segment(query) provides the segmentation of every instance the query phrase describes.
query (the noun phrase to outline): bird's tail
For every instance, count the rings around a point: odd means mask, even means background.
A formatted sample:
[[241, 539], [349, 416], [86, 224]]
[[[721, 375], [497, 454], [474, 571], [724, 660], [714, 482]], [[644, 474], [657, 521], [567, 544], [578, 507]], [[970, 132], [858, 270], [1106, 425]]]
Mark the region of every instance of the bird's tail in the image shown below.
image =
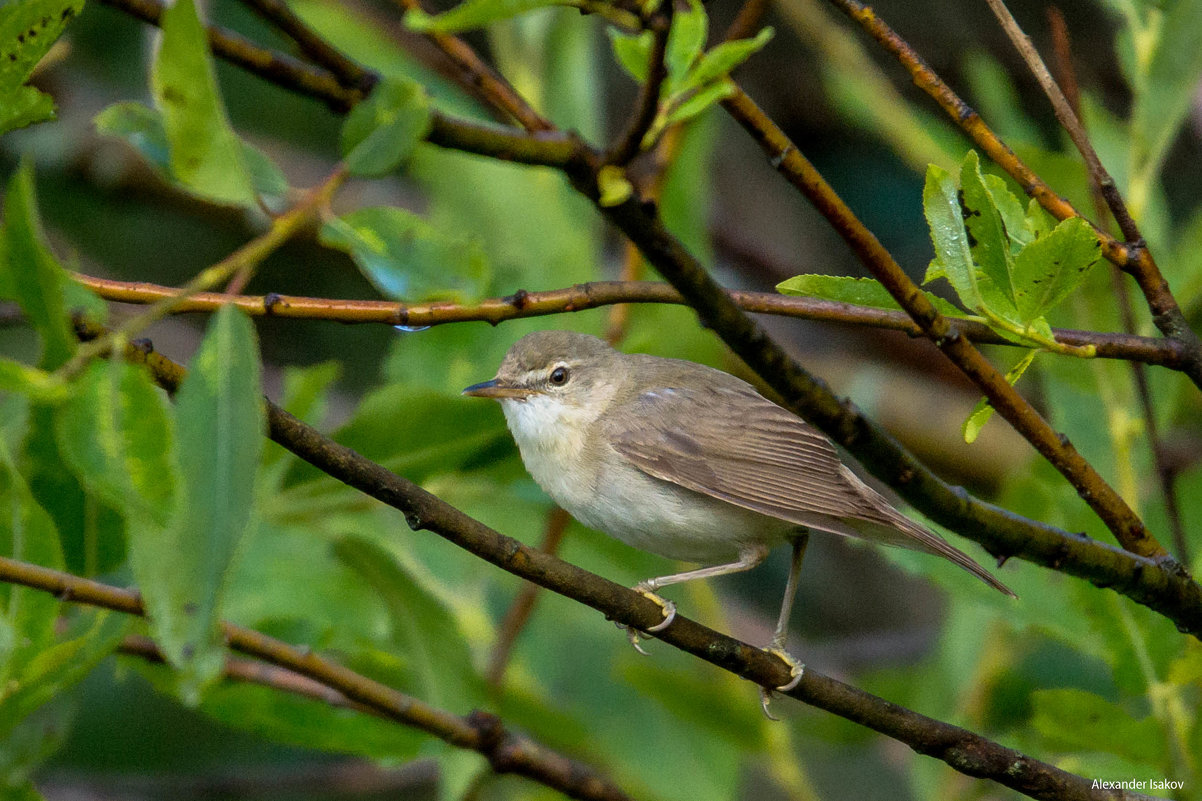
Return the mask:
[[1018, 597], [1015, 593], [965, 553], [951, 545], [939, 535], [900, 513], [882, 496], [863, 482], [844, 466], [848, 479], [857, 486], [873, 513], [862, 518], [846, 519], [847, 524], [867, 539], [939, 555], [968, 571], [990, 586], [1011, 597]]

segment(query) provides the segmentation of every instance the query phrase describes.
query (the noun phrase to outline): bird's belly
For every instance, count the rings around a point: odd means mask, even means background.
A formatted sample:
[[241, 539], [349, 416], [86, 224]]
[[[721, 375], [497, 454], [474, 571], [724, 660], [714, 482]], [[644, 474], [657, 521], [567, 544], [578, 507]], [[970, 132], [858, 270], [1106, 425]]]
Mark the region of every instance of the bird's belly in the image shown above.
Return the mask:
[[604, 475], [582, 477], [563, 471], [547, 471], [541, 476], [535, 471], [536, 481], [570, 514], [585, 525], [603, 532], [631, 546], [673, 559], [704, 564], [719, 564], [737, 560], [742, 550], [752, 545], [774, 545], [783, 541], [792, 525], [692, 491], [636, 471], [625, 472], [621, 481], [608, 480]]

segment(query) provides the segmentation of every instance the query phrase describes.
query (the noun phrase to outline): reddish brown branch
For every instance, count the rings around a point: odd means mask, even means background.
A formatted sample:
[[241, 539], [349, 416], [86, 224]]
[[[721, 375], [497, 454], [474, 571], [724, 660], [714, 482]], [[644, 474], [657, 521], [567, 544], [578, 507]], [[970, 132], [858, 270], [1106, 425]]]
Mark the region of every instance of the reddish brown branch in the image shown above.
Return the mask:
[[366, 93], [376, 84], [378, 77], [375, 73], [365, 69], [342, 53], [313, 30], [281, 0], [241, 0], [269, 23], [293, 40], [304, 54], [316, 64], [331, 72], [344, 87]]
[[[531, 132], [544, 132], [554, 130], [554, 125], [536, 111], [511, 83], [489, 65], [464, 41], [456, 36], [435, 32], [424, 34], [443, 54], [454, 67], [456, 80], [465, 88], [483, 100], [495, 109], [517, 121], [522, 127]], [[422, 11], [420, 0], [393, 0], [402, 10]]]
[[[380, 324], [418, 327], [472, 321], [497, 324], [506, 320], [581, 311], [618, 304], [634, 303], [685, 304], [681, 294], [666, 283], [639, 281], [585, 283], [562, 289], [536, 292], [520, 291], [511, 296], [483, 300], [473, 305], [442, 302], [407, 304], [374, 300], [346, 300], [289, 296], [273, 293], [263, 296], [228, 296], [215, 293], [199, 293], [179, 305], [177, 312], [214, 312], [225, 302], [233, 302], [250, 315], [328, 321], [351, 324]], [[787, 296], [771, 293], [732, 290], [727, 293], [744, 311], [900, 331], [912, 336], [923, 336], [923, 330], [905, 313], [811, 298]], [[1053, 329], [1057, 341], [1072, 345], [1091, 345], [1097, 349], [1097, 357], [1126, 360], [1176, 368], [1182, 359], [1182, 346], [1174, 340], [1068, 329]], [[146, 304], [176, 293], [177, 289], [143, 282], [125, 282], [78, 274], [74, 278], [103, 298], [118, 302]], [[953, 327], [974, 343], [1013, 345], [982, 323], [965, 320], [951, 320]]]

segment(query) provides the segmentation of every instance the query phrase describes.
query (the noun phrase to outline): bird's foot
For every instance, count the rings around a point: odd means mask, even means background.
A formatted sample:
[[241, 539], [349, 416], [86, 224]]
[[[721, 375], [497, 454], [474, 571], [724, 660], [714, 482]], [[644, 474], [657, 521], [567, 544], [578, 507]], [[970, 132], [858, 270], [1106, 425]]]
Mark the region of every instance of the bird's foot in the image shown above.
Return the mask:
[[640, 653], [647, 656], [647, 652], [639, 644], [640, 640], [665, 629], [674, 621], [677, 611], [674, 603], [656, 594], [649, 585], [641, 583], [633, 588], [635, 590], [660, 606], [663, 611], [664, 619], [660, 622], [644, 630], [640, 630], [633, 627], [618, 624], [620, 628], [624, 628], [631, 645]]
[[787, 692], [797, 687], [804, 674], [804, 665], [780, 646], [774, 645], [761, 649], [768, 653], [777, 656], [789, 667], [791, 680], [785, 684], [775, 688], [761, 687], [760, 692], [761, 705], [764, 715], [770, 720], [775, 721], [779, 719], [771, 714], [769, 706], [774, 692]]

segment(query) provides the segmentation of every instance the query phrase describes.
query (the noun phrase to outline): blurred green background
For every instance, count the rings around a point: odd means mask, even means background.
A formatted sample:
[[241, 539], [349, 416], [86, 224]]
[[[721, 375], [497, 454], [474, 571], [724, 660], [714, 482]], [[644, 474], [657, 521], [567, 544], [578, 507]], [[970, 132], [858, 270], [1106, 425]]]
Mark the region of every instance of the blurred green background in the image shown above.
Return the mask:
[[[357, 668], [461, 714], [485, 704], [515, 725], [605, 771], [637, 797], [661, 799], [1014, 798], [1016, 793], [969, 779], [848, 722], [780, 699], [781, 725], [761, 721], [754, 687], [654, 643], [643, 659], [596, 613], [547, 594], [517, 644], [502, 692], [486, 688], [479, 674], [519, 583], [301, 464], [269, 443], [264, 466], [275, 471], [230, 581], [225, 617], [327, 650]], [[1012, 603], [934, 559], [817, 537], [807, 558], [790, 645], [809, 665], [924, 713], [977, 730], [1092, 778], [1184, 778], [1183, 798], [1200, 798], [1199, 647], [1141, 606], [1026, 563], [1008, 563], [999, 574], [1022, 598]], [[253, 687], [219, 687], [195, 710], [162, 695], [163, 671], [110, 657], [83, 684], [64, 744], [35, 777], [45, 799], [318, 798], [527, 798], [553, 795], [521, 779], [489, 779], [479, 759], [390, 726], [327, 715]], [[550, 503], [522, 470], [497, 408], [457, 396], [462, 386], [491, 377], [505, 349], [526, 331], [548, 326], [605, 332], [609, 309], [500, 324], [468, 323], [409, 333], [382, 326], [258, 318], [266, 393], [298, 413], [297, 404], [341, 440], [512, 537], [539, 543]], [[244, 243], [263, 223], [255, 214], [206, 204], [171, 187], [122, 142], [97, 136], [91, 119], [111, 102], [148, 99], [147, 71], [157, 32], [111, 8], [90, 3], [35, 82], [56, 97], [60, 119], [0, 139], [0, 174], [10, 175], [23, 155], [36, 164], [38, 202], [55, 252], [82, 273], [176, 286]], [[767, 17], [777, 36], [737, 74], [741, 85], [778, 121], [913, 277], [920, 279], [932, 254], [920, 200], [926, 163], [956, 164], [969, 145], [864, 37], [822, 3], [778, 0]], [[969, 447], [959, 431], [978, 394], [926, 343], [898, 334], [775, 318], [762, 321], [808, 366], [886, 427], [945, 478], [1025, 515], [1110, 540], [1068, 485], [999, 420]], [[334, 202], [338, 213], [366, 206], [398, 205], [483, 248], [490, 269], [481, 297], [618, 277], [623, 244], [559, 175], [421, 145], [403, 175], [351, 181]], [[716, 108], [687, 126], [661, 201], [668, 224], [728, 286], [767, 290], [795, 273], [866, 274], [834, 233], [775, 173], [745, 134]], [[1057, 189], [1090, 210], [1083, 171], [1042, 98], [983, 3], [882, 1], [873, 5]], [[600, 22], [567, 9], [540, 12], [468, 36], [552, 120], [600, 144], [621, 129], [637, 87], [616, 67]], [[1167, 541], [1167, 527], [1127, 367], [1042, 356], [1022, 387]], [[271, 156], [297, 188], [317, 184], [338, 158], [339, 115], [222, 63], [218, 80], [236, 130]], [[402, 26], [396, 7], [371, 0], [300, 0], [290, 5], [345, 52], [381, 74], [417, 77], [440, 108], [485, 120], [481, 107], [455, 86], [437, 52]], [[1131, 22], [1117, 2], [1063, 2], [1090, 127], [1102, 156], [1126, 187], [1134, 83], [1120, 65]], [[1140, 222], [1195, 327], [1202, 292], [1200, 114], [1196, 99], [1162, 171], [1151, 176]], [[754, 572], [678, 592], [682, 612], [753, 643], [767, 641], [788, 565], [782, 552]], [[1174, 465], [1195, 567], [1202, 567], [1202, 479], [1198, 392], [1176, 373], [1151, 369], [1156, 411]], [[245, 291], [343, 298], [379, 297], [348, 256], [320, 246], [310, 231], [271, 255]], [[621, 347], [742, 369], [685, 308], [634, 307]], [[673, 565], [571, 524], [562, 557], [624, 584], [673, 571]], [[1053, 324], [1118, 331], [1107, 264]], [[446, 615], [406, 631], [408, 600], [365, 578], [364, 564], [403, 575]], [[184, 362], [198, 345], [205, 319], [178, 315], [147, 331], [160, 352]], [[288, 44], [238, 2], [214, 0], [207, 18], [283, 50]], [[1051, 51], [1044, 3], [1011, 4], [1043, 53]], [[3, 328], [0, 350], [28, 354], [29, 332]], [[726, 0], [707, 6], [716, 37], [738, 9]], [[430, 675], [413, 654], [466, 663]], [[131, 580], [117, 557], [99, 572], [113, 584]], [[988, 353], [1007, 368], [1019, 351], [995, 347]], [[1141, 333], [1154, 333], [1138, 300]], [[1109, 735], [1084, 725], [1103, 716]], [[977, 545], [951, 539], [986, 560]]]

